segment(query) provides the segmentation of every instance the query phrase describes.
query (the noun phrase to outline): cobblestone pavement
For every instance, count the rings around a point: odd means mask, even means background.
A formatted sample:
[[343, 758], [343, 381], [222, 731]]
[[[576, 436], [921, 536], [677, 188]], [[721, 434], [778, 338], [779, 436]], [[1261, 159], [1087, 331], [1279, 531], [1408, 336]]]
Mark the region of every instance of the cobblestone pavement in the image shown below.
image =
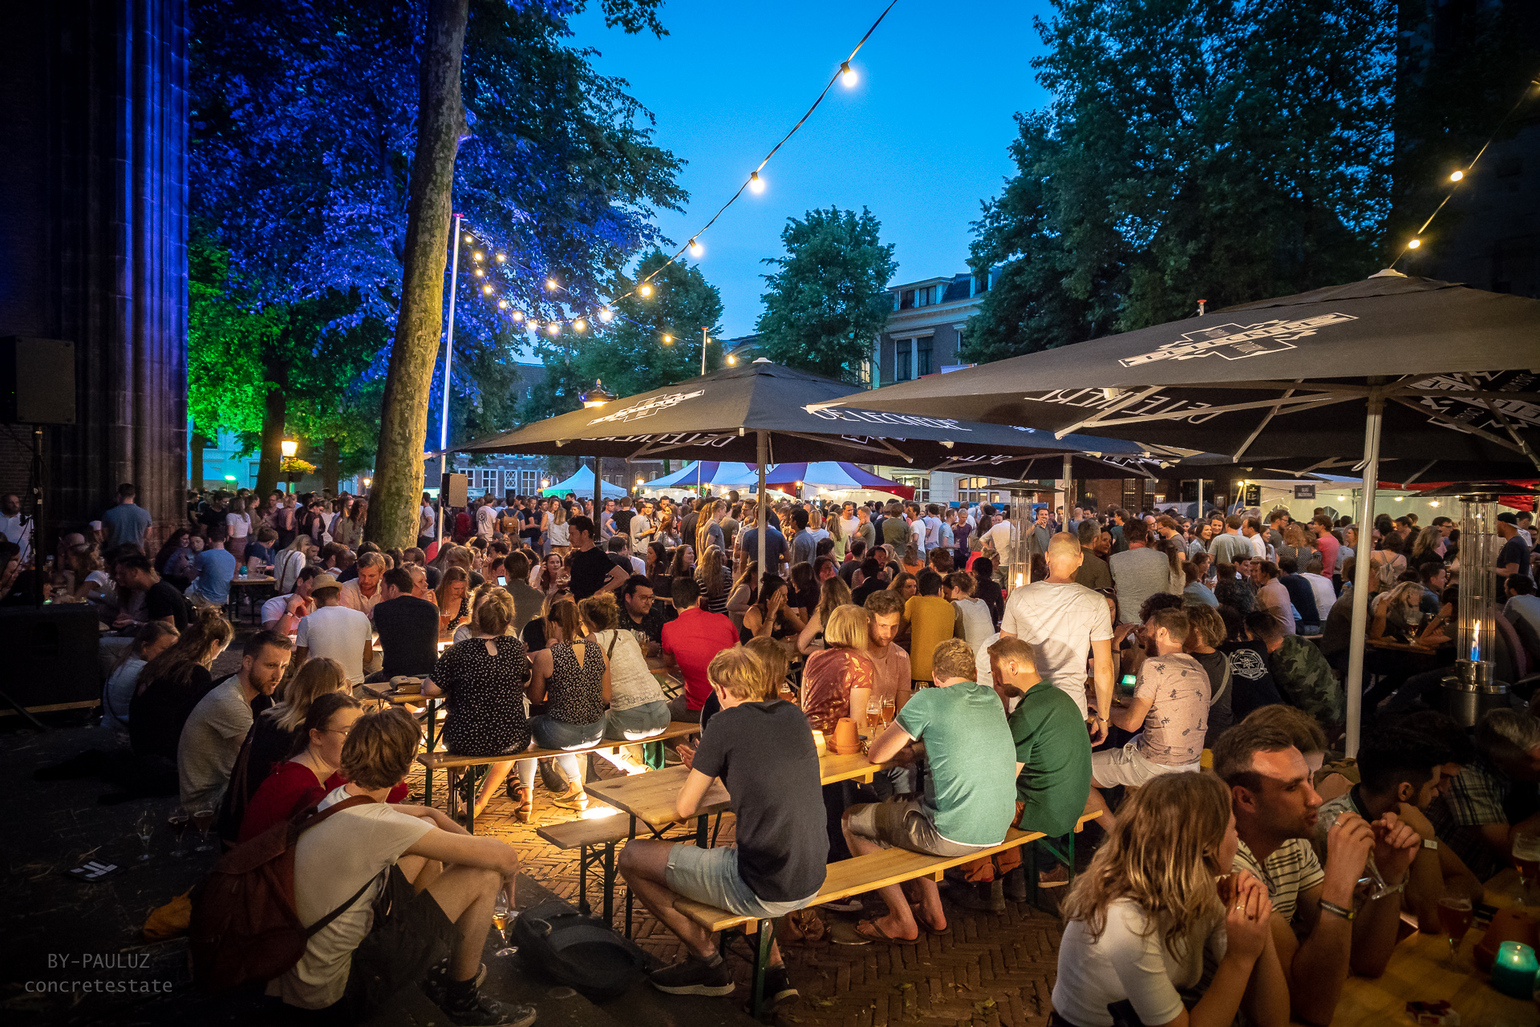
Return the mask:
[[[1024, 903], [1007, 903], [1007, 911], [999, 915], [965, 911], [946, 904], [951, 931], [941, 936], [923, 935], [915, 946], [841, 946], [825, 941], [785, 943], [783, 950], [793, 981], [803, 996], [777, 1011], [778, 1023], [836, 1027], [881, 1027], [888, 1024], [947, 1025], [1038, 1025], [1046, 1022], [1061, 930], [1059, 918]], [[494, 799], [477, 822], [477, 833], [505, 839], [519, 851], [524, 873], [575, 905], [578, 891], [577, 853], [560, 851], [535, 835], [538, 826], [574, 819], [574, 812], [550, 805], [549, 796], [537, 782], [536, 814], [528, 825], [516, 820], [512, 800]], [[647, 952], [668, 963], [682, 956], [680, 943], [637, 903], [635, 939]], [[748, 944], [739, 940], [728, 962], [744, 996], [751, 977]], [[603, 887], [591, 872], [586, 893], [597, 912]], [[617, 926], [622, 923], [625, 888], [617, 881], [615, 904]], [[732, 818], [724, 818], [717, 843], [732, 841]], [[856, 916], [820, 911], [827, 926]], [[601, 777], [615, 773], [604, 760], [593, 761]], [[442, 781], [435, 778], [435, 799], [442, 808]], [[867, 901], [880, 912], [882, 903], [872, 895]], [[413, 778], [414, 791], [420, 792], [421, 778]]]

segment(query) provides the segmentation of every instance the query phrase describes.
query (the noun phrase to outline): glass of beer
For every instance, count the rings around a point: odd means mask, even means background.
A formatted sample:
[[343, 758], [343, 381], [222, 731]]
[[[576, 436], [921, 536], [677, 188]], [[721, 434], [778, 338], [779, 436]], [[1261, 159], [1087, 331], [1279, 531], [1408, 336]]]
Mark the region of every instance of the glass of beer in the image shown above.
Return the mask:
[[508, 946], [508, 930], [517, 914], [512, 908], [505, 891], [499, 891], [495, 903], [492, 918], [493, 927], [497, 930], [502, 946], [495, 952], [495, 956], [511, 956], [518, 951], [517, 947]]
[[1454, 896], [1443, 896], [1439, 902], [1438, 913], [1441, 927], [1448, 937], [1452, 964], [1462, 940], [1473, 924], [1473, 910], [1470, 900]]
[[1527, 830], [1517, 833], [1514, 837], [1511, 856], [1514, 864], [1519, 873], [1522, 885], [1520, 900], [1523, 905], [1540, 905], [1540, 831]]

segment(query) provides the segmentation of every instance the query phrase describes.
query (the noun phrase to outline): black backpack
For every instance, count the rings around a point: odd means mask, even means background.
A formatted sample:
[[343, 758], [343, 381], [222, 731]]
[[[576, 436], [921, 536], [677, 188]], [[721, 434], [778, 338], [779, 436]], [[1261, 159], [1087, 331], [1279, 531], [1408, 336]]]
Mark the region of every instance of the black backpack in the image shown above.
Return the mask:
[[550, 899], [523, 911], [515, 922], [510, 939], [530, 966], [538, 969], [557, 982], [570, 986], [592, 999], [607, 1000], [625, 993], [645, 971], [648, 957], [634, 944], [617, 933], [601, 920], [583, 915], [562, 899]]

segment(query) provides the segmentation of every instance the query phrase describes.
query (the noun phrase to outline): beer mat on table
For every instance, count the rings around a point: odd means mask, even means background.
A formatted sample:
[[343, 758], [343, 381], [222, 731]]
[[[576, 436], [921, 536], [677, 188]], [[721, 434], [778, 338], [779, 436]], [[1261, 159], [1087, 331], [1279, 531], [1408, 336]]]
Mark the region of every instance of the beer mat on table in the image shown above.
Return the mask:
[[76, 879], [88, 882], [94, 882], [118, 872], [121, 868], [115, 864], [106, 864], [95, 861], [91, 861], [67, 871], [67, 875]]

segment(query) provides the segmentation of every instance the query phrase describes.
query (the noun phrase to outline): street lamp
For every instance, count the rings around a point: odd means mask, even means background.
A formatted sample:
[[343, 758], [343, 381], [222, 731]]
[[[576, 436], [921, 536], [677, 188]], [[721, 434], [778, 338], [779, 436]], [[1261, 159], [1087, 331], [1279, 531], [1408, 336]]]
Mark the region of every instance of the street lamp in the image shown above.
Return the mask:
[[[281, 452], [285, 462], [291, 461], [296, 456], [298, 444], [296, 440], [285, 438], [280, 442]], [[285, 473], [287, 492], [292, 494], [293, 490], [292, 486], [293, 480], [292, 467], [288, 467]]]
[[362, 479], [363, 488], [366, 492], [372, 487], [372, 478], [367, 476]]

